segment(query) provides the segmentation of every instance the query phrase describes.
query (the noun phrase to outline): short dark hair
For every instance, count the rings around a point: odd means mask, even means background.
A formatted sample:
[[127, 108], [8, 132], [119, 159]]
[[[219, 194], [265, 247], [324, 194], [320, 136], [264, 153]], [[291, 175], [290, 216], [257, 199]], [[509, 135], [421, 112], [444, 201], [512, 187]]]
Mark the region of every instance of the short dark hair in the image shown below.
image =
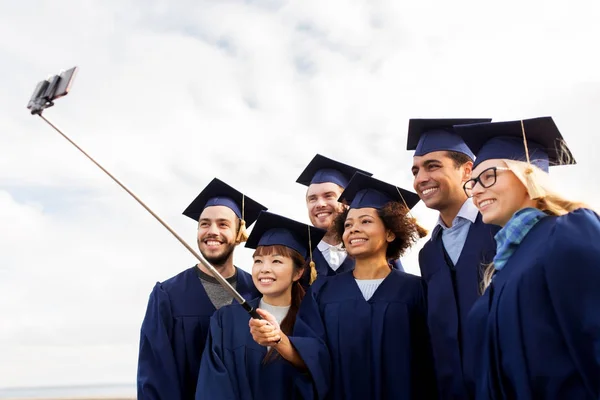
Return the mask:
[[455, 151], [447, 151], [447, 155], [453, 162], [455, 168], [457, 169], [459, 168], [468, 162], [472, 162], [473, 161], [470, 157], [463, 153]]
[[[393, 201], [388, 203], [382, 208], [377, 210], [378, 215], [382, 221], [385, 228], [390, 230], [395, 235], [395, 239], [387, 246], [386, 255], [386, 259], [397, 259], [419, 239], [426, 236], [428, 232], [417, 223], [416, 219], [408, 215], [408, 209], [404, 204]], [[345, 228], [345, 222], [349, 209], [347, 209], [337, 216], [333, 225], [337, 238], [341, 241]]]

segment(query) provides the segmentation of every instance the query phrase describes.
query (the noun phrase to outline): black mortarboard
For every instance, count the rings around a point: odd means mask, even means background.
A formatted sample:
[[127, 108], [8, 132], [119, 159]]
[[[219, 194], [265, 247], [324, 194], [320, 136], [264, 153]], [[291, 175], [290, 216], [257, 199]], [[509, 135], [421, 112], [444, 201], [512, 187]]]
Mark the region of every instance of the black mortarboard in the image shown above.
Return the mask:
[[389, 202], [393, 201], [405, 204], [410, 210], [419, 202], [420, 198], [416, 193], [403, 189], [363, 174], [359, 172], [354, 175], [346, 188], [340, 197], [339, 201], [345, 201], [352, 208], [372, 208], [379, 209]]
[[298, 178], [296, 182], [309, 187], [312, 184], [331, 182], [345, 188], [355, 172], [360, 172], [369, 176], [373, 174], [348, 165], [317, 154], [307, 166]]
[[246, 221], [246, 226], [250, 226], [258, 217], [259, 213], [263, 210], [267, 210], [267, 208], [230, 186], [215, 177], [182, 213], [197, 222], [202, 212], [206, 207], [213, 206], [225, 206], [229, 208], [240, 218]]
[[472, 150], [465, 143], [461, 137], [454, 132], [453, 127], [455, 125], [472, 124], [492, 121], [488, 118], [479, 119], [471, 118], [469, 119], [411, 119], [409, 123], [407, 143], [407, 150], [415, 150], [414, 156], [421, 156], [436, 151], [453, 151], [463, 153], [474, 161], [474, 155]]
[[460, 125], [454, 126], [455, 130], [476, 155], [476, 160], [474, 164], [474, 168], [482, 162], [489, 159], [507, 159], [521, 161], [528, 161], [524, 143], [524, 136], [527, 143], [527, 147], [530, 162], [548, 173], [549, 165], [570, 164], [575, 164], [575, 160], [567, 147], [557, 127], [551, 117], [540, 117], [531, 119], [501, 122]]
[[245, 247], [255, 249], [260, 246], [283, 245], [296, 251], [306, 259], [315, 248], [325, 235], [326, 231], [279, 215], [264, 211], [261, 212], [255, 225], [246, 243]]

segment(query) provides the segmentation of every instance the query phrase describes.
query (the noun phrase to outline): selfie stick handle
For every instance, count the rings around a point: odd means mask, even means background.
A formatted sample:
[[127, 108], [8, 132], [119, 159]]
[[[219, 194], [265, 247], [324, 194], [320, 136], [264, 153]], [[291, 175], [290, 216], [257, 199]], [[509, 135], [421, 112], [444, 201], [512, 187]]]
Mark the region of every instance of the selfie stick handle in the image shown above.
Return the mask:
[[35, 113], [62, 136], [80, 151], [84, 155], [105, 173], [124, 190], [129, 194], [171, 233], [176, 239], [198, 259], [200, 263], [206, 267], [210, 271], [212, 275], [253, 318], [262, 319], [258, 313], [254, 309], [231, 285], [201, 254], [197, 252], [191, 247], [167, 224], [156, 214], [139, 198], [115, 177], [74, 142], [55, 125], [46, 118], [40, 113]]

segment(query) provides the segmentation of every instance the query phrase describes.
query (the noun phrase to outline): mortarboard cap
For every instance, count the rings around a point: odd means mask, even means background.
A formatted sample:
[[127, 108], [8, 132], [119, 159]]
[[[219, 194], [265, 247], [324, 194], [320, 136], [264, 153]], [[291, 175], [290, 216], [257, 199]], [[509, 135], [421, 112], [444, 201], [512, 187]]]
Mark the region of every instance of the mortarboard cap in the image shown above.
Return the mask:
[[465, 143], [461, 137], [454, 132], [453, 125], [459, 125], [490, 122], [492, 118], [465, 118], [463, 119], [411, 119], [409, 123], [407, 143], [407, 150], [415, 150], [414, 156], [421, 156], [436, 151], [453, 151], [465, 154], [474, 161], [474, 155], [472, 150]]
[[236, 214], [238, 218], [245, 220], [247, 226], [250, 226], [257, 218], [260, 212], [267, 209], [267, 208], [230, 186], [215, 177], [182, 213], [197, 222], [204, 208], [212, 206], [225, 206], [229, 208]]
[[[455, 130], [464, 140], [477, 156], [474, 168], [482, 162], [489, 159], [507, 159], [521, 161], [528, 161], [524, 143], [524, 134], [527, 144], [527, 148], [530, 162], [548, 173], [549, 165], [570, 164], [576, 164], [570, 151], [564, 143], [562, 136], [551, 117], [542, 117], [531, 119], [490, 123], [484, 123], [455, 126]], [[565, 156], [565, 163], [562, 156]]]
[[410, 210], [416, 205], [420, 199], [417, 194], [360, 173], [356, 173], [352, 178], [338, 201], [345, 201], [352, 208], [371, 208], [380, 209], [387, 203], [393, 201], [399, 202], [406, 205]]
[[317, 246], [324, 236], [327, 231], [278, 215], [264, 211], [261, 212], [255, 225], [246, 243], [245, 247], [255, 249], [260, 246], [283, 245], [296, 251], [306, 259]]
[[307, 166], [298, 178], [296, 182], [309, 187], [312, 184], [331, 182], [345, 188], [355, 172], [360, 172], [369, 176], [373, 174], [358, 169], [348, 165], [317, 154]]

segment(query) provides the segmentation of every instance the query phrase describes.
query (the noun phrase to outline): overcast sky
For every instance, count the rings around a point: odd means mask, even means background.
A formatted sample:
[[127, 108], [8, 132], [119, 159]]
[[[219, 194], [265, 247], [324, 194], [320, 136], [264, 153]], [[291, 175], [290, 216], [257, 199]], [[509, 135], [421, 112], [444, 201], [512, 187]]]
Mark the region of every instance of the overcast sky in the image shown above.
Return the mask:
[[[26, 1], [0, 0], [0, 323], [0, 387], [100, 383], [135, 383], [139, 329], [153, 284], [195, 264], [195, 259], [128, 195], [40, 119], [29, 114], [25, 106], [38, 81], [76, 64], [80, 69], [71, 93], [44, 114], [135, 192], [191, 244], [195, 245], [196, 224], [180, 213], [215, 175], [269, 207], [270, 211], [308, 222], [304, 200], [305, 188], [294, 181], [316, 152], [370, 171], [375, 177], [410, 189], [412, 154], [405, 150], [408, 118], [461, 117], [489, 117], [497, 121], [552, 115], [579, 164], [551, 171], [560, 189], [599, 208], [600, 192], [595, 164], [599, 142], [596, 120], [600, 104], [599, 9], [598, 1], [506, 1], [494, 3], [478, 1], [310, 1], [86, 0]], [[413, 211], [423, 224], [433, 228], [437, 215], [420, 204]], [[423, 241], [403, 260], [408, 272], [419, 274], [415, 256]], [[250, 251], [239, 249], [235, 263], [246, 270], [250, 265]]]

